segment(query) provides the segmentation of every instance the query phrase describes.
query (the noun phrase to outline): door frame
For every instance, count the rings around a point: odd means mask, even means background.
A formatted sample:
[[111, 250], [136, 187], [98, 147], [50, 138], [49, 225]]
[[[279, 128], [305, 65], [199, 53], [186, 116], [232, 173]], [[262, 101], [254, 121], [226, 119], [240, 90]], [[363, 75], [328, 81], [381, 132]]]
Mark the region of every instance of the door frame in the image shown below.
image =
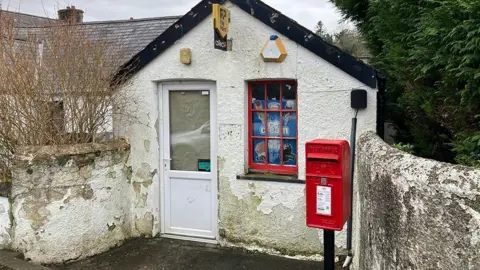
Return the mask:
[[[216, 83], [212, 82], [190, 82], [178, 82], [158, 83], [158, 109], [159, 123], [158, 127], [159, 147], [159, 167], [161, 171], [160, 176], [160, 196], [159, 200], [160, 206], [160, 233], [161, 237], [209, 243], [217, 243], [218, 237], [218, 147], [217, 101]], [[210, 103], [211, 161], [211, 166], [212, 180], [211, 185], [212, 207], [212, 228], [213, 238], [207, 238], [193, 237], [171, 234], [166, 233], [166, 188], [165, 165], [169, 160], [170, 153], [165, 153], [170, 140], [169, 136], [165, 136], [166, 129], [165, 124], [166, 111], [168, 108], [168, 91], [200, 91], [209, 89]]]

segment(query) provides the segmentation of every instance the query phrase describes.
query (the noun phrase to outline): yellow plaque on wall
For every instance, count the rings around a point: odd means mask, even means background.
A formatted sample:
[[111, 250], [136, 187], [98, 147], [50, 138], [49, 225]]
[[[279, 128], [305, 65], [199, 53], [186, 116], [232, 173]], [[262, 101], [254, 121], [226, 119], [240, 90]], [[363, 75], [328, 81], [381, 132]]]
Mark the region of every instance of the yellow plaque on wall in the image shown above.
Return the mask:
[[262, 59], [263, 57], [264, 62], [283, 62], [287, 56], [287, 53], [285, 48], [282, 42], [278, 36], [274, 35], [272, 35], [268, 41], [266, 43], [261, 53]]
[[229, 30], [230, 16], [230, 11], [225, 7], [219, 4], [213, 4], [213, 10], [214, 28], [222, 38], [226, 38], [228, 34]]

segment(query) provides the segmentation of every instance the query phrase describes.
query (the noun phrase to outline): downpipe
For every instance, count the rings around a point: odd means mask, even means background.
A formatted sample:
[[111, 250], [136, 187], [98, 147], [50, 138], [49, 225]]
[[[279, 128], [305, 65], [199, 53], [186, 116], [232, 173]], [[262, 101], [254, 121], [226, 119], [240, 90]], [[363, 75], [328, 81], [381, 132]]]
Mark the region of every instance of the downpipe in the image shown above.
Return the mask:
[[356, 141], [357, 121], [358, 109], [353, 119], [352, 117], [352, 126], [350, 142], [351, 152], [351, 158], [350, 163], [351, 169], [350, 173], [351, 179], [351, 183], [350, 192], [351, 190], [350, 206], [351, 214], [348, 220], [347, 227], [347, 247], [348, 255], [343, 265], [343, 268], [347, 268], [351, 265], [353, 258], [352, 247], [352, 243], [353, 207], [353, 187], [355, 166], [356, 146]]

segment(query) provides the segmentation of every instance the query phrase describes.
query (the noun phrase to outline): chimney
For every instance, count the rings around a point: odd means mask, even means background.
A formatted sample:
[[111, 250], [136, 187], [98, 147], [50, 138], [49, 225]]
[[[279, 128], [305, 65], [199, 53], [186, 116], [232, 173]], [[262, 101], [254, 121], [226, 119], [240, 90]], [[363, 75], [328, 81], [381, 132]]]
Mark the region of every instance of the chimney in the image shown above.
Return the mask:
[[64, 9], [62, 9], [58, 10], [58, 17], [60, 21], [69, 23], [70, 24], [78, 24], [83, 23], [83, 15], [84, 11], [76, 8], [75, 6], [68, 6]]

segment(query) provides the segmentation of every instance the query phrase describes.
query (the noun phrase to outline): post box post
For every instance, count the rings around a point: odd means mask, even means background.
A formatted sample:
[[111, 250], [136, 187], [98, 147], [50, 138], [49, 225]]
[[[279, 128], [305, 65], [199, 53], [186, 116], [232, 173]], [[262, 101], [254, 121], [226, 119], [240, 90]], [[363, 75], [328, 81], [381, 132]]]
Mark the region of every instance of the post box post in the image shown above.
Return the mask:
[[334, 231], [341, 231], [350, 216], [351, 210], [350, 206], [351, 200], [350, 157], [350, 149], [348, 141], [342, 140], [315, 140], [306, 143], [306, 220], [307, 226], [324, 230], [324, 246], [325, 270], [334, 269]]

